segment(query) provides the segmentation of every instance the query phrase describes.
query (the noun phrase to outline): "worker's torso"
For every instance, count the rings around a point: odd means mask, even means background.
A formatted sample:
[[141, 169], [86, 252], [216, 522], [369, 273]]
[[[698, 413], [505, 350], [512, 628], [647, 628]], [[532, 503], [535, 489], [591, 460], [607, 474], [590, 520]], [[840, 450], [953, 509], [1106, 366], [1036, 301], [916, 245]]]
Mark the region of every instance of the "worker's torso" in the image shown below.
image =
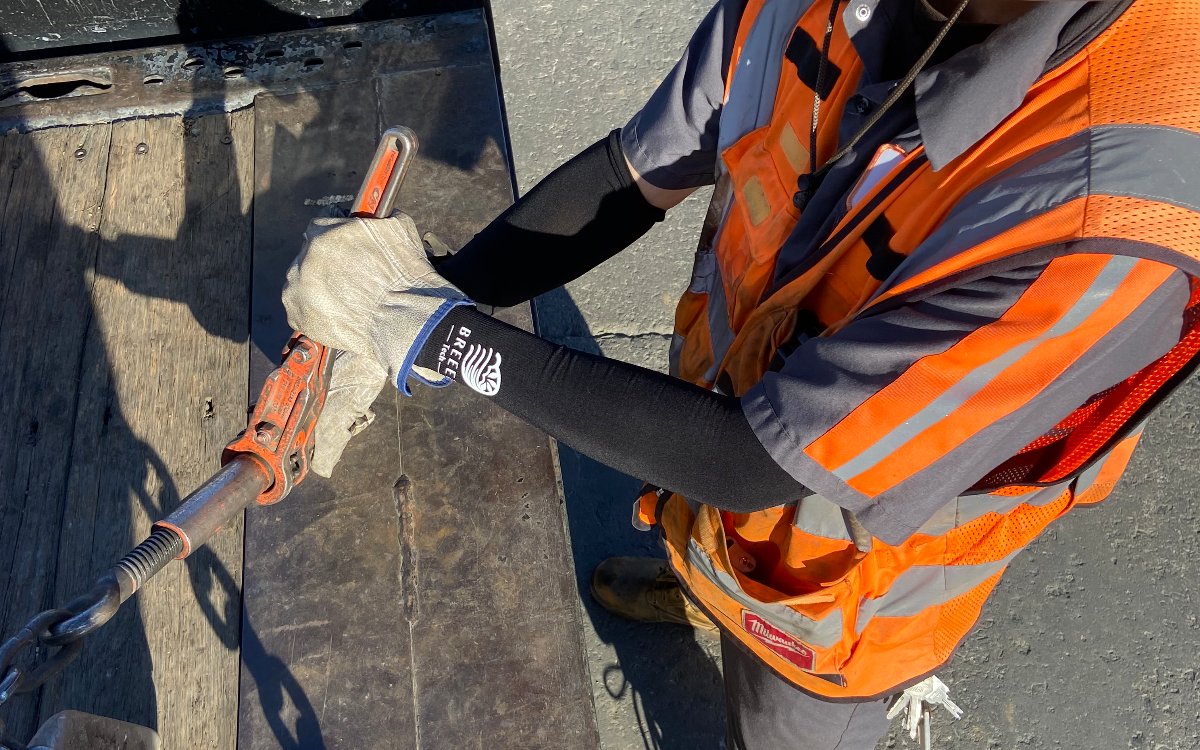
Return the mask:
[[[1080, 50], [1040, 77], [1017, 110], [950, 164], [934, 171], [920, 143], [881, 145], [844, 198], [844, 214], [809, 255], [781, 274], [780, 253], [803, 215], [793, 202], [799, 176], [808, 173], [815, 84], [778, 46], [758, 44], [765, 23], [780, 23], [770, 1], [752, 0], [745, 11], [730, 67], [726, 105], [769, 107], [769, 122], [725, 145], [692, 283], [678, 306], [671, 372], [690, 382], [740, 397], [808, 337], [834, 334], [857, 316], [934, 293], [952, 279], [963, 283], [1017, 264], [1027, 250], [1057, 246], [1061, 255], [1082, 252], [1080, 240], [1114, 237], [1148, 244], [1148, 257], [1199, 274], [1200, 214], [1139, 189], [1151, 175], [1122, 167], [1148, 154], [1195, 147], [1190, 139], [1200, 130], [1200, 40], [1188, 32], [1200, 15], [1197, 0], [1139, 0]], [[728, 514], [672, 496], [660, 510], [671, 561], [688, 590], [720, 626], [798, 687], [832, 699], [857, 699], [890, 693], [940, 667], [977, 619], [980, 608], [1009, 561], [1050, 522], [1078, 503], [1096, 502], [1106, 496], [1126, 465], [1147, 412], [1200, 346], [1188, 316], [1183, 340], [1169, 355], [1124, 383], [1088, 401], [1075, 414], [1015, 456], [994, 456], [996, 469], [901, 545], [884, 545], [835, 504], [815, 494], [794, 505], [751, 514]], [[840, 14], [831, 39], [829, 60], [840, 72], [819, 109], [816, 165], [836, 152], [843, 111], [855, 93], [862, 64], [842, 25]], [[752, 53], [757, 64], [780, 70], [773, 102], [741, 95], [736, 69]], [[831, 11], [828, 0], [810, 4], [786, 38], [803, 33], [819, 49]], [[1024, 179], [1029, 186], [1012, 205], [975, 221], [970, 212], [986, 197], [1012, 191]], [[847, 436], [829, 433], [805, 448], [810, 455], [839, 451]], [[1047, 164], [1073, 164], [1086, 178], [1076, 187]], [[1042, 203], [1022, 215], [1021, 200]]]

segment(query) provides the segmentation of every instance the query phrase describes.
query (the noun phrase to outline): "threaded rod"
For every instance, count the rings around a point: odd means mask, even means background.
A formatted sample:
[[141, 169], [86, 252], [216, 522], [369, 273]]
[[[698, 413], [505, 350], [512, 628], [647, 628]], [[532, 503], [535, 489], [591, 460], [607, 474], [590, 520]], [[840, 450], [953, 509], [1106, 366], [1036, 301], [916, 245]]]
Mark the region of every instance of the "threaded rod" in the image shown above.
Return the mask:
[[122, 558], [115, 566], [130, 577], [134, 584], [134, 591], [140, 589], [144, 583], [179, 555], [183, 548], [183, 539], [173, 530], [157, 526], [150, 536]]

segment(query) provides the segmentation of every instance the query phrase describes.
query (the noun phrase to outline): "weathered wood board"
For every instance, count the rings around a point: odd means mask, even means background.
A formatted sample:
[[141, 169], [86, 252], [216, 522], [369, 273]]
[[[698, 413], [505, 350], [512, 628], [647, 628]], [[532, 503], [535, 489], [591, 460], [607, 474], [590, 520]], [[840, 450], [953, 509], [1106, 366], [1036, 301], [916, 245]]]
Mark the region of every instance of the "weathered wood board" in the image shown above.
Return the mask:
[[[384, 127], [402, 123], [415, 129], [422, 143], [399, 206], [458, 248], [512, 201], [513, 185], [487, 22], [479, 11], [371, 27], [378, 58], [391, 63], [293, 93], [259, 95], [252, 107], [200, 117], [143, 117], [0, 136], [0, 397], [0, 638], [16, 632], [31, 616], [84, 590], [217, 468], [222, 446], [245, 425], [246, 409], [289, 334], [278, 294], [306, 223], [330, 203], [349, 203]], [[377, 403], [378, 421], [351, 444], [331, 481], [313, 476], [280, 505], [252, 510], [182, 564], [168, 566], [102, 630], [88, 639], [79, 661], [41, 690], [0, 707], [14, 738], [27, 739], [41, 720], [66, 707], [156, 727], [166, 748], [319, 748], [404, 747], [589, 748], [597, 743], [583, 656], [571, 559], [549, 438], [464, 389], [422, 390], [411, 400], [388, 388]], [[499, 313], [510, 323], [531, 328], [530, 309], [526, 305]]]
[[[247, 516], [240, 748], [250, 750], [280, 747], [521, 748], [597, 747], [593, 711], [585, 676], [573, 572], [548, 438], [464, 388], [418, 389], [411, 400], [388, 387], [375, 405], [376, 423], [355, 439], [330, 480], [311, 479], [282, 504]], [[462, 245], [513, 199], [494, 71], [482, 23], [479, 46], [455, 51], [455, 66], [431, 66], [332, 89], [256, 99], [256, 193], [252, 319], [252, 384], [265, 375], [288, 333], [279, 299], [284, 271], [297, 251], [305, 225], [324, 202], [350, 202], [383, 128], [398, 123], [415, 129], [421, 144], [399, 199], [399, 207], [455, 248]], [[529, 308], [504, 311], [507, 321], [530, 327]]]
[[[0, 630], [10, 635], [33, 614], [81, 592], [149, 531], [149, 526], [217, 468], [220, 446], [244, 425], [247, 375], [247, 319], [252, 161], [252, 112], [244, 111], [192, 120], [170, 117], [6, 135], [0, 143], [0, 200], [3, 204], [0, 339], [0, 553]], [[29, 737], [38, 722], [67, 707], [158, 727], [166, 747], [234, 747], [236, 733], [237, 671], [242, 541], [239, 521], [184, 565], [169, 566], [99, 634], [89, 639], [78, 662], [38, 693], [20, 697], [4, 708], [14, 737]]]

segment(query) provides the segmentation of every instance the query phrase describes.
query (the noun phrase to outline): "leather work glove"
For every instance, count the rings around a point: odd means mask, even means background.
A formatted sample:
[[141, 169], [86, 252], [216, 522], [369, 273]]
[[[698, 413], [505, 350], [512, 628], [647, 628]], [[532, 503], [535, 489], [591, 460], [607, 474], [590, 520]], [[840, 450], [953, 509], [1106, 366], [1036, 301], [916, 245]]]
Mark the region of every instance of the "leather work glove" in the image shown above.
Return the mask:
[[326, 402], [314, 431], [315, 450], [311, 468], [320, 475], [329, 476], [348, 440], [374, 419], [369, 408], [388, 379], [408, 396], [407, 379], [411, 376], [432, 386], [445, 386], [451, 381], [412, 364], [428, 336], [453, 307], [473, 303], [460, 291], [436, 273], [427, 258], [424, 244], [411, 217], [398, 213], [387, 219], [321, 218], [311, 221], [305, 233], [306, 243], [288, 271], [282, 297], [290, 325], [312, 339], [338, 350]]
[[[943, 707], [957, 721], [963, 714], [962, 709], [950, 699], [948, 686], [935, 676], [930, 676], [921, 682], [908, 688], [901, 694], [895, 697], [887, 713], [887, 718], [891, 720], [905, 712], [905, 727], [909, 732], [911, 739], [916, 740], [926, 706], [931, 710], [939, 706]], [[930, 745], [928, 736], [924, 745]]]
[[371, 407], [388, 379], [388, 371], [372, 358], [342, 351], [336, 354], [325, 403], [314, 429], [314, 452], [309, 464], [311, 469], [321, 476], [329, 477], [350, 439], [374, 421], [375, 415]]

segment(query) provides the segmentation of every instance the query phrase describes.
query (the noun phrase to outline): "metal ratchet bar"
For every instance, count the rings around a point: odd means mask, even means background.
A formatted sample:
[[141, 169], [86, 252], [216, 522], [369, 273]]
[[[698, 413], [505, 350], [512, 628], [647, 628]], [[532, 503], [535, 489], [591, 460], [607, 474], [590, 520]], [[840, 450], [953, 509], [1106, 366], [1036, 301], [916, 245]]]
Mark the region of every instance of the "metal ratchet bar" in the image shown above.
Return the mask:
[[[264, 459], [262, 454], [227, 449], [222, 469], [184, 499], [170, 515], [154, 525], [151, 535], [102, 576], [92, 589], [57, 610], [48, 611], [39, 617], [54, 615], [54, 624], [38, 625], [34, 638], [47, 645], [64, 647], [54, 662], [27, 676], [9, 668], [13, 652], [25, 644], [13, 638], [0, 649], [4, 663], [0, 665], [0, 704], [13, 692], [27, 692], [58, 672], [78, 653], [81, 638], [105, 624], [126, 600], [173, 559], [183, 559], [207, 542], [223, 526], [254, 502], [275, 502], [306, 474], [288, 472], [291, 481], [281, 493], [278, 461]], [[353, 206], [353, 215], [363, 218], [385, 218], [390, 216], [405, 176], [418, 147], [417, 135], [410, 129], [399, 125], [384, 133]], [[297, 333], [290, 342], [284, 365], [291, 356], [305, 361], [316, 353], [317, 361], [333, 363], [325, 347]], [[307, 416], [313, 423], [323, 404], [327, 378], [313, 381], [321, 390]], [[300, 454], [289, 452], [289, 459], [299, 458], [306, 467], [311, 429], [300, 435]], [[255, 417], [260, 409], [256, 408], [247, 432], [255, 433]], [[229, 445], [236, 450], [242, 440], [241, 436]]]
[[388, 129], [383, 133], [369, 169], [351, 209], [351, 215], [363, 218], [388, 218], [391, 214], [401, 186], [418, 148], [418, 140], [414, 131], [404, 126], [396, 126]]

